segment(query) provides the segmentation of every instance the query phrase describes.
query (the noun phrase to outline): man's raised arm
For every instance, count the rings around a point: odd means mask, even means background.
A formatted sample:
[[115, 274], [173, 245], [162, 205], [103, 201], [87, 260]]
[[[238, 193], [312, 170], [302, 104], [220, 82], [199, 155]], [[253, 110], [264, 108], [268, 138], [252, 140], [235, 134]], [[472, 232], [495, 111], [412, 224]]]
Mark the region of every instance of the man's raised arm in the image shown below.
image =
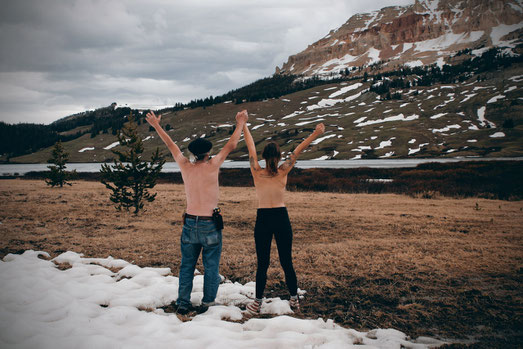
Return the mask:
[[163, 129], [160, 125], [161, 115], [157, 116], [151, 110], [146, 116], [146, 120], [156, 131], [162, 140], [167, 146], [176, 162], [180, 165], [188, 161], [183, 155], [183, 154], [179, 148], [172, 140], [170, 137]]
[[235, 130], [228, 141], [222, 149], [211, 161], [219, 166], [224, 162], [226, 158], [236, 147], [241, 136], [242, 130], [248, 119], [248, 115], [246, 110], [236, 113], [236, 126]]
[[312, 134], [299, 144], [290, 156], [290, 158], [283, 163], [279, 168], [289, 173], [296, 161], [301, 152], [307, 148], [317, 137], [325, 132], [325, 127], [323, 123], [319, 123], [316, 127]]

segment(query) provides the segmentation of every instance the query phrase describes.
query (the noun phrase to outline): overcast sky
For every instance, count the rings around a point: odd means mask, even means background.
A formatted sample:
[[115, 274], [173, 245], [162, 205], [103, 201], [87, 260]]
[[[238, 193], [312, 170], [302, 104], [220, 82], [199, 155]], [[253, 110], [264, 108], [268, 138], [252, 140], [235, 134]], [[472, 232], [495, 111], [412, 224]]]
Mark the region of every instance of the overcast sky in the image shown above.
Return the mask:
[[107, 106], [113, 102], [139, 107], [171, 106], [177, 102], [187, 102], [193, 99], [219, 95], [273, 74], [276, 66], [281, 66], [289, 56], [299, 52], [345, 22], [354, 14], [375, 10], [387, 6], [412, 4], [414, 0], [127, 0], [2, 0], [0, 15], [0, 121], [11, 123], [27, 122], [47, 124], [62, 117], [89, 109]]

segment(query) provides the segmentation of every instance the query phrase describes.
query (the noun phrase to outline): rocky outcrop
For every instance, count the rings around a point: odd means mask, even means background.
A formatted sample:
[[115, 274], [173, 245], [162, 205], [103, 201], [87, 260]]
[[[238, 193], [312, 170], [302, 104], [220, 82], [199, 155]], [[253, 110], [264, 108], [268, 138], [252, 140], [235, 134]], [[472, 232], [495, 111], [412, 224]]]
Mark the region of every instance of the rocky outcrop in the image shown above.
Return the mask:
[[521, 0], [416, 0], [415, 5], [400, 7], [387, 7], [375, 12], [354, 15], [347, 22], [301, 52], [290, 57], [282, 67], [276, 69], [276, 74], [333, 75], [347, 68], [358, 67], [365, 68], [379, 63], [379, 69], [387, 70], [396, 68], [400, 65], [416, 66], [436, 63], [441, 66], [456, 52], [465, 49], [479, 50], [473, 53], [478, 54], [482, 52], [481, 48], [495, 46], [505, 47], [508, 53], [517, 54], [517, 44], [523, 42], [523, 8]]

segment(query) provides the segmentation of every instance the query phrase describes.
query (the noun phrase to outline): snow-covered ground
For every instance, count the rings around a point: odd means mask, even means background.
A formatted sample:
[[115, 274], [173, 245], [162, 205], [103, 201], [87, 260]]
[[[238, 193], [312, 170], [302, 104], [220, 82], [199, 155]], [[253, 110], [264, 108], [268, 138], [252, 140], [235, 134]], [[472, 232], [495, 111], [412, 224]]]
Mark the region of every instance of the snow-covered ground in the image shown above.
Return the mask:
[[109, 150], [119, 145], [119, 141], [115, 141], [117, 142], [114, 142], [107, 146], [102, 149], [106, 150]]
[[419, 118], [419, 115], [414, 114], [406, 117], [401, 113], [399, 114], [394, 116], [383, 118], [385, 119], [370, 120], [363, 122], [364, 119], [359, 119], [353, 122], [356, 123], [356, 127], [360, 127], [365, 126], [381, 123], [395, 121], [410, 121], [415, 120]]
[[[21, 255], [7, 255], [0, 264], [0, 348], [172, 348], [356, 348], [431, 348], [444, 343], [424, 336], [412, 341], [403, 333], [393, 329], [377, 329], [365, 332], [344, 328], [327, 319], [300, 319], [287, 315], [292, 313], [287, 300], [276, 298], [266, 300], [261, 313], [274, 314], [272, 318], [258, 318], [244, 319], [240, 307], [248, 303], [254, 294], [254, 281], [243, 285], [225, 280], [219, 287], [217, 302], [224, 304], [212, 307], [206, 313], [195, 316], [191, 321], [182, 322], [175, 314], [165, 313], [161, 307], [169, 304], [177, 298], [178, 278], [171, 275], [170, 268], [142, 268], [125, 261], [111, 258], [85, 258], [75, 252], [66, 252], [49, 261], [38, 256], [49, 257], [45, 252], [27, 251]], [[196, 304], [202, 302], [203, 276], [196, 275], [191, 301]], [[55, 262], [71, 268], [58, 268]]]

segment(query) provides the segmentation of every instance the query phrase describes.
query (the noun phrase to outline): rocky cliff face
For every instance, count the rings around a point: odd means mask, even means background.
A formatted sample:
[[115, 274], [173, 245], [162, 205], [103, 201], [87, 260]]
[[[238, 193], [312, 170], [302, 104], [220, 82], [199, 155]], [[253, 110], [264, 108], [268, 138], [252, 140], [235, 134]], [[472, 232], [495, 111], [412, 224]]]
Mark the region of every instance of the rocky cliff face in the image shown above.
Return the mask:
[[471, 54], [480, 54], [485, 50], [493, 46], [503, 47], [508, 54], [516, 54], [520, 50], [517, 46], [523, 43], [523, 0], [416, 0], [415, 5], [400, 7], [387, 7], [375, 12], [354, 15], [347, 22], [301, 52], [290, 57], [281, 69], [277, 66], [276, 73], [286, 74], [323, 75], [337, 74], [342, 70], [353, 67], [367, 67], [373, 65], [377, 68], [385, 70], [396, 69], [399, 65], [416, 66], [435, 64], [442, 65], [448, 62], [450, 57], [460, 50], [471, 49]]

